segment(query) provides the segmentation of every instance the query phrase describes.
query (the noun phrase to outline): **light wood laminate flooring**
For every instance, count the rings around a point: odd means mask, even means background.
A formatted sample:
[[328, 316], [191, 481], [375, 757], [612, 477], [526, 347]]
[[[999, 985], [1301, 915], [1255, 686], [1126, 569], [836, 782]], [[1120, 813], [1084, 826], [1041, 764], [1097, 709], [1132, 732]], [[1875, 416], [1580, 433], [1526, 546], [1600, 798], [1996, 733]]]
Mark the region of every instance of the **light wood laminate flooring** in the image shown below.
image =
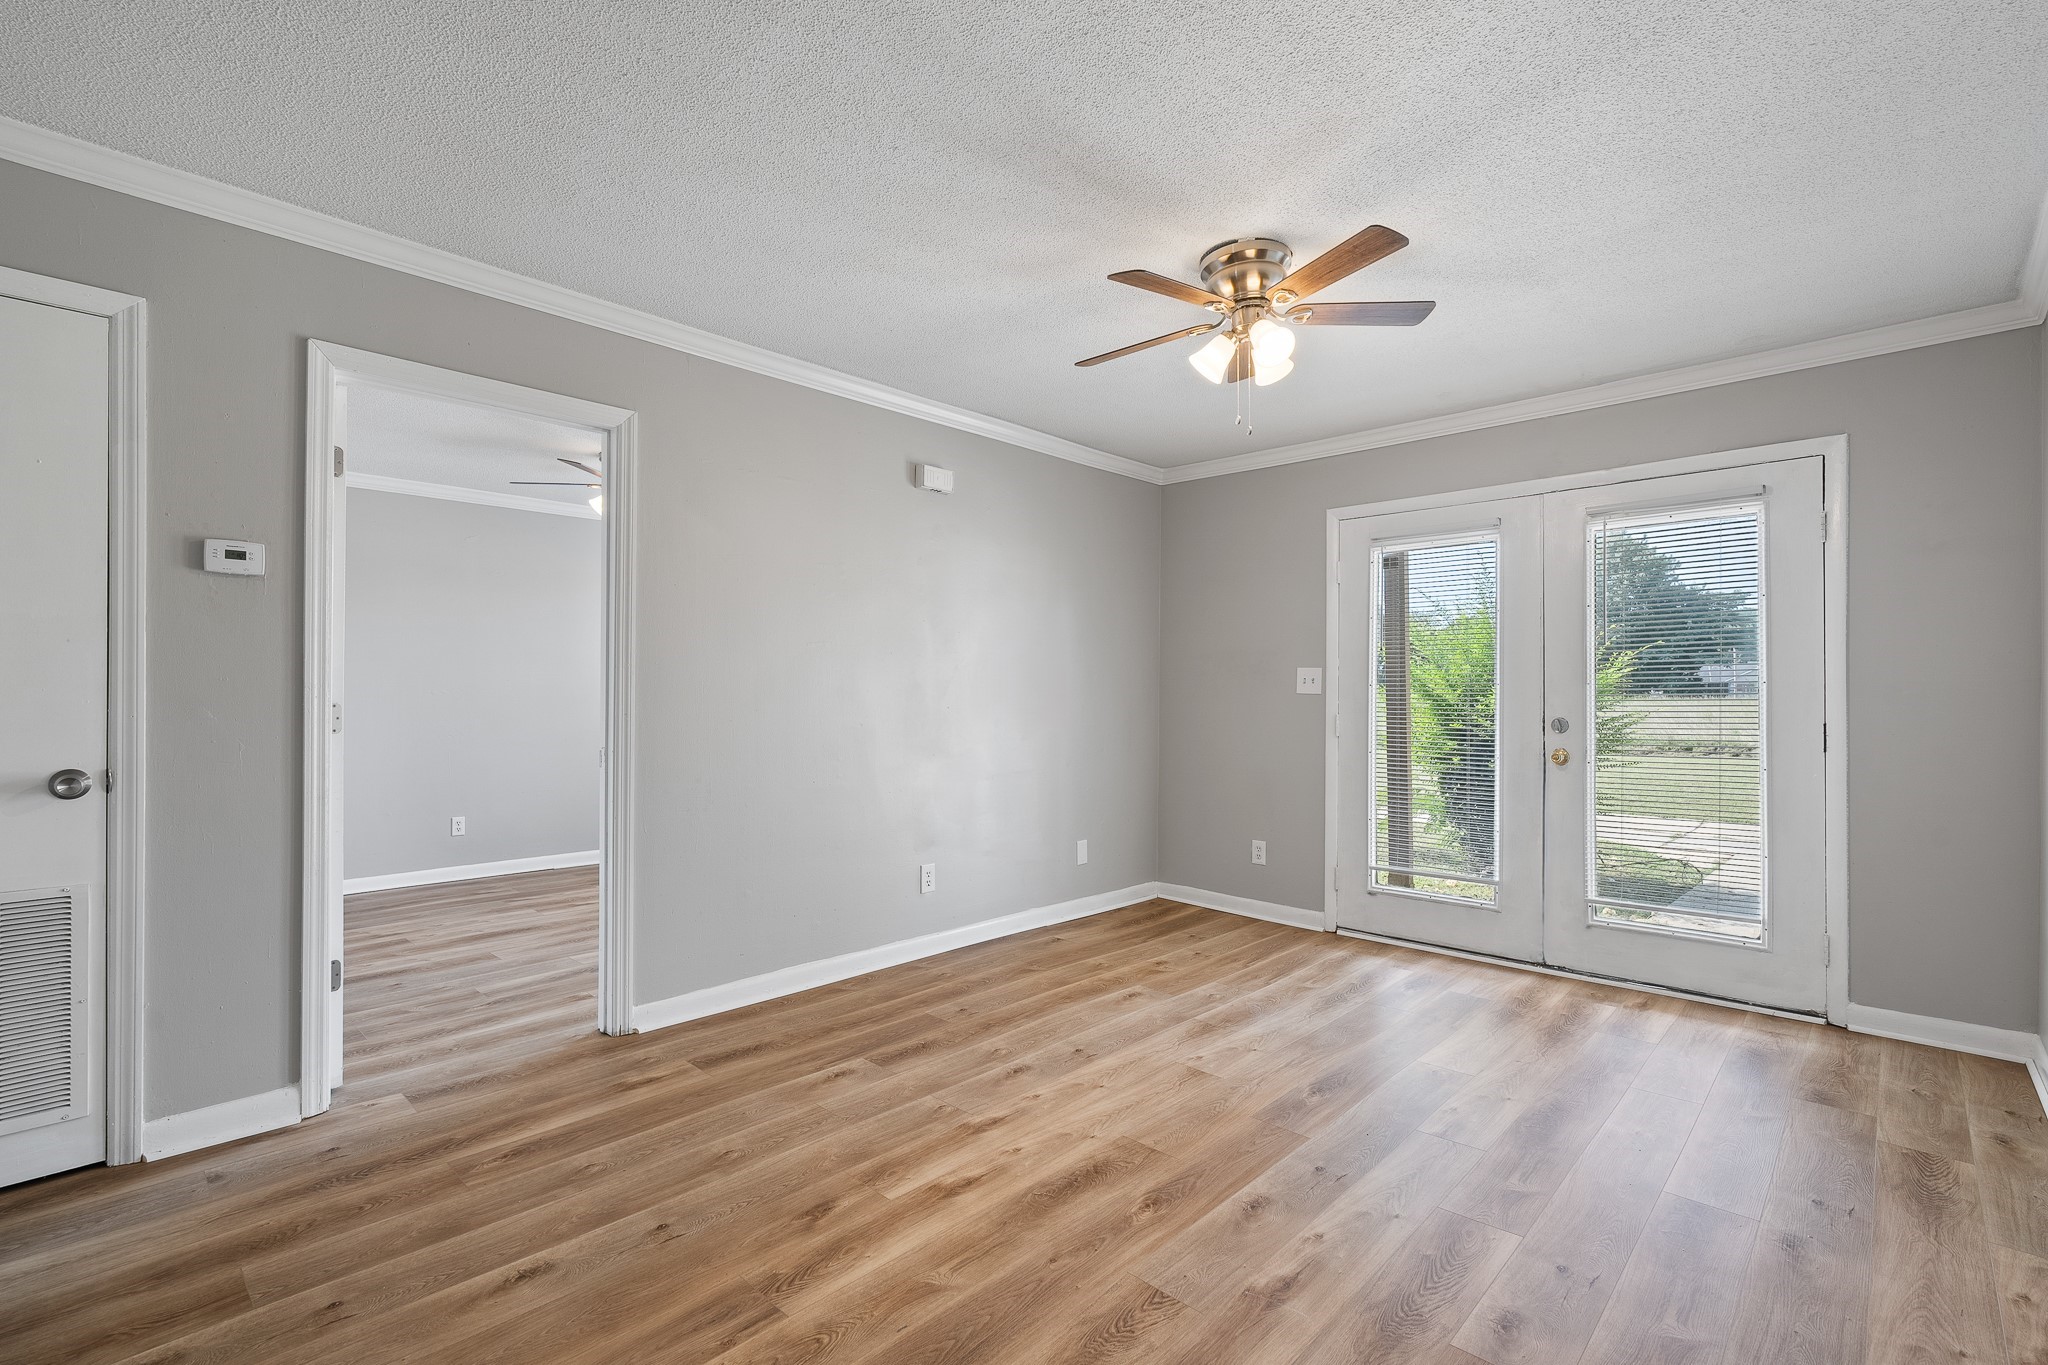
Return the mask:
[[985, 944], [655, 1033], [608, 1039], [594, 1033], [595, 876], [587, 868], [350, 898], [346, 1084], [333, 1111], [295, 1128], [156, 1164], [87, 1170], [0, 1193], [0, 1358], [10, 1362], [686, 1362], [690, 1364], [1416, 1363], [2048, 1362], [2048, 1130], [2023, 1068], [1839, 1030], [1288, 928], [1161, 901]]

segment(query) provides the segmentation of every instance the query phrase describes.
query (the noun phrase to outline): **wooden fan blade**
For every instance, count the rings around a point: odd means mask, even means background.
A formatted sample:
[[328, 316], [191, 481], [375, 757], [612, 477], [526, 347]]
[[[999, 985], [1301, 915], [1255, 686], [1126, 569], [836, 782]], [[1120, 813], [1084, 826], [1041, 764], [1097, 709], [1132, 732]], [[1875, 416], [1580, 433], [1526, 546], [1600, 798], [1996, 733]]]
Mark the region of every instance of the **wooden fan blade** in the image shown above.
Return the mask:
[[1397, 251], [1409, 243], [1405, 236], [1387, 227], [1374, 224], [1319, 256], [1285, 278], [1270, 292], [1275, 294], [1285, 291], [1298, 301]]
[[557, 457], [559, 462], [566, 464], [595, 478], [601, 478], [601, 470], [578, 460], [565, 457]]
[[1287, 318], [1305, 325], [1388, 326], [1414, 326], [1430, 315], [1436, 305], [1434, 301], [1401, 301], [1397, 302], [1330, 302], [1302, 305], [1301, 310], [1306, 316]]
[[1194, 326], [1117, 349], [1076, 362], [1076, 367], [1087, 367], [1163, 344], [1212, 330], [1223, 323], [1213, 322]]
[[1110, 274], [1107, 279], [1200, 306], [1229, 302], [1219, 295], [1147, 270], [1129, 270]]
[[1225, 374], [1225, 383], [1235, 383], [1253, 377], [1254, 372], [1252, 351], [1249, 339], [1240, 339], [1235, 348], [1230, 365]]

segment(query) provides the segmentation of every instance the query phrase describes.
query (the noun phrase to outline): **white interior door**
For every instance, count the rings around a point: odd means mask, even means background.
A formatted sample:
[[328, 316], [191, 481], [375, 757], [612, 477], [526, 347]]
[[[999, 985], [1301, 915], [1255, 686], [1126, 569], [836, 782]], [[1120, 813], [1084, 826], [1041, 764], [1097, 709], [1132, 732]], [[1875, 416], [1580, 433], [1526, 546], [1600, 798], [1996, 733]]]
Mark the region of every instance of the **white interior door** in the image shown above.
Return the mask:
[[98, 1161], [106, 1157], [104, 949], [108, 607], [109, 325], [106, 318], [0, 296], [0, 532], [0, 1186]]
[[1825, 1009], [1824, 655], [1821, 458], [1810, 457], [1340, 521], [1335, 696], [1338, 824], [1335, 901], [1337, 926], [1788, 1009]]
[[1546, 794], [1546, 961], [1560, 966], [1790, 1009], [1824, 1009], [1824, 659], [1821, 460], [1809, 458], [1545, 495], [1547, 703], [1556, 732]]
[[1336, 718], [1342, 819], [1336, 899], [1339, 926], [1526, 960], [1537, 960], [1542, 949], [1542, 771], [1529, 760], [1542, 727], [1540, 504], [1529, 498], [1351, 519], [1341, 524]]

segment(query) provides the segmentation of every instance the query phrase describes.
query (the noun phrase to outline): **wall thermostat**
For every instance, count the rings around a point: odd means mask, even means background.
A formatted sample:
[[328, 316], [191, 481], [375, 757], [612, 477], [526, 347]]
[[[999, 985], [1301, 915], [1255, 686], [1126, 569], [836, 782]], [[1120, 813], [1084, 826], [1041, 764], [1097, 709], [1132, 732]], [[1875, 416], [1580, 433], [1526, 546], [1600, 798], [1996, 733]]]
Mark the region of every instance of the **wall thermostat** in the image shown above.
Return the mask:
[[917, 464], [915, 468], [916, 488], [943, 493], [951, 493], [954, 485], [954, 475], [951, 470], [931, 464]]
[[263, 576], [265, 545], [258, 543], [209, 538], [204, 541], [203, 566], [207, 572], [241, 575]]

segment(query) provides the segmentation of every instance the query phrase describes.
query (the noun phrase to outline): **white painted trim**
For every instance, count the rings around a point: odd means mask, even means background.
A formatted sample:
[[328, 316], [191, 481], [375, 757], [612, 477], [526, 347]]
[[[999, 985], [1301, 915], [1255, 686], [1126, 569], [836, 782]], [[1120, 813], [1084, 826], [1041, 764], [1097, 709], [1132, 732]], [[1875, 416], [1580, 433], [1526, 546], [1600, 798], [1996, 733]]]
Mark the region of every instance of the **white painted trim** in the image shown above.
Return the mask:
[[2040, 1051], [2041, 1039], [2031, 1033], [1896, 1011], [1851, 1002], [1844, 1006], [1836, 1021], [1852, 1031], [1921, 1044], [1943, 1049], [2026, 1063]]
[[37, 168], [722, 363], [1087, 466], [1157, 484], [1164, 477], [1158, 468], [997, 418], [928, 399], [358, 225], [198, 175], [168, 167], [12, 119], [0, 118], [0, 156]]
[[1325, 930], [1324, 917], [1320, 913], [1291, 906], [1171, 884], [1160, 883], [1157, 893], [1160, 897], [1200, 907], [1287, 926], [1321, 931]]
[[635, 837], [637, 737], [637, 636], [638, 416], [630, 412], [605, 432], [603, 466], [606, 472], [605, 601], [605, 749], [599, 832], [599, 948], [598, 1027], [604, 1034], [618, 1036], [633, 1032], [634, 940], [638, 901], [633, 841]]
[[2036, 321], [2048, 320], [2048, 193], [2044, 193], [2037, 217], [2036, 225], [2029, 252], [2022, 269], [2020, 281], [2020, 299]]
[[585, 502], [565, 502], [526, 495], [512, 494], [461, 486], [440, 484], [397, 477], [347, 471], [344, 480], [346, 486], [353, 489], [421, 497], [524, 511], [595, 520], [603, 515]]
[[[1854, 1031], [2027, 1064], [2048, 1110], [2048, 1052], [2040, 1036], [1848, 1003], [1835, 1021]], [[1649, 984], [1623, 980], [1346, 928], [1337, 931], [1341, 936], [1539, 974], [1819, 1024], [1815, 1016]], [[1156, 889], [1159, 898], [1319, 931], [1322, 918], [1312, 911], [1162, 883]]]
[[301, 1019], [301, 1060], [298, 1096], [304, 1117], [325, 1111], [330, 1103], [341, 1040], [329, 1014], [329, 952], [340, 917], [340, 775], [329, 736], [329, 717], [339, 689], [338, 639], [343, 617], [341, 560], [343, 540], [338, 519], [345, 515], [345, 500], [330, 493], [332, 450], [343, 441], [344, 427], [336, 365], [330, 353], [314, 342], [308, 352], [306, 407], [307, 416], [304, 621], [302, 686]]
[[606, 741], [600, 833], [598, 1026], [604, 1033], [626, 1033], [631, 1027], [633, 885], [631, 866], [633, 713], [637, 416], [629, 410], [316, 340], [308, 342], [303, 750], [301, 1048], [300, 1104], [307, 1115], [325, 1110], [340, 1071], [340, 1048], [330, 1020], [328, 963], [342, 917], [340, 747], [330, 742], [330, 718], [341, 699], [341, 621], [345, 537], [339, 532], [347, 500], [336, 495], [332, 449], [344, 441], [345, 419], [337, 401], [347, 386], [367, 386], [475, 404], [592, 429], [602, 437], [606, 490], [605, 641]]
[[1823, 451], [1823, 669], [1825, 748], [1823, 759], [1824, 923], [1828, 946], [1825, 970], [1825, 1009], [1830, 1021], [1840, 1022], [1840, 1012], [1849, 1005], [1849, 965], [1851, 952], [1849, 910], [1850, 719], [1848, 677], [1849, 655], [1849, 462], [1847, 436], [1832, 437]]
[[535, 871], [592, 866], [599, 864], [600, 854], [598, 850], [535, 856], [476, 864], [452, 866], [345, 879], [342, 885], [344, 895], [491, 878]]
[[107, 826], [105, 1085], [107, 1116], [107, 1162], [111, 1165], [139, 1161], [143, 1151], [144, 1007], [143, 941], [145, 922], [148, 779], [147, 774], [147, 303], [141, 297], [0, 267], [0, 294], [109, 319], [109, 573], [107, 762], [114, 776], [108, 793]]
[[298, 1088], [289, 1086], [149, 1121], [142, 1128], [140, 1157], [151, 1162], [298, 1124], [302, 1116]]
[[1068, 922], [1155, 899], [1162, 891], [1153, 882], [1025, 911], [789, 967], [633, 1007], [633, 1032], [645, 1032], [778, 998], [963, 947], [1043, 927]]
[[1816, 456], [1823, 460], [1823, 550], [1825, 722], [1825, 928], [1831, 947], [1825, 971], [1825, 1013], [1831, 1022], [1843, 1022], [1839, 1011], [1848, 1005], [1849, 940], [1847, 851], [1849, 722], [1847, 698], [1848, 621], [1848, 447], [1846, 435], [1832, 435], [1629, 466], [1333, 508], [1326, 511], [1325, 638], [1324, 903], [1320, 927], [1336, 930], [1339, 833], [1340, 829], [1337, 718], [1342, 682], [1340, 671], [1340, 523], [1349, 519], [1453, 506]]
[[1558, 475], [1482, 487], [1445, 489], [1439, 492], [1327, 509], [1328, 521], [1455, 506], [1535, 494], [1577, 490], [1609, 484], [1666, 477], [1670, 475], [1718, 471], [1722, 469], [1830, 454], [1846, 447], [1846, 436], [1835, 435], [1786, 441], [1728, 451], [1706, 453], [1608, 469]]
[[0, 155], [22, 164], [808, 387], [1149, 483], [1175, 483], [1305, 461], [1757, 378], [2038, 324], [2048, 315], [2048, 198], [2043, 206], [2020, 282], [2020, 296], [2011, 301], [1646, 375], [1293, 445], [1165, 469], [992, 417], [924, 398], [387, 234], [233, 186], [12, 119], [0, 118]]
[[1163, 482], [1171, 484], [1309, 461], [1588, 410], [1965, 339], [2040, 324], [2043, 315], [2035, 303], [2017, 300], [1847, 335], [1405, 423], [1166, 469]]
[[2031, 1053], [2025, 1062], [2044, 1114], [2048, 1114], [2048, 1041], [2036, 1035]]

